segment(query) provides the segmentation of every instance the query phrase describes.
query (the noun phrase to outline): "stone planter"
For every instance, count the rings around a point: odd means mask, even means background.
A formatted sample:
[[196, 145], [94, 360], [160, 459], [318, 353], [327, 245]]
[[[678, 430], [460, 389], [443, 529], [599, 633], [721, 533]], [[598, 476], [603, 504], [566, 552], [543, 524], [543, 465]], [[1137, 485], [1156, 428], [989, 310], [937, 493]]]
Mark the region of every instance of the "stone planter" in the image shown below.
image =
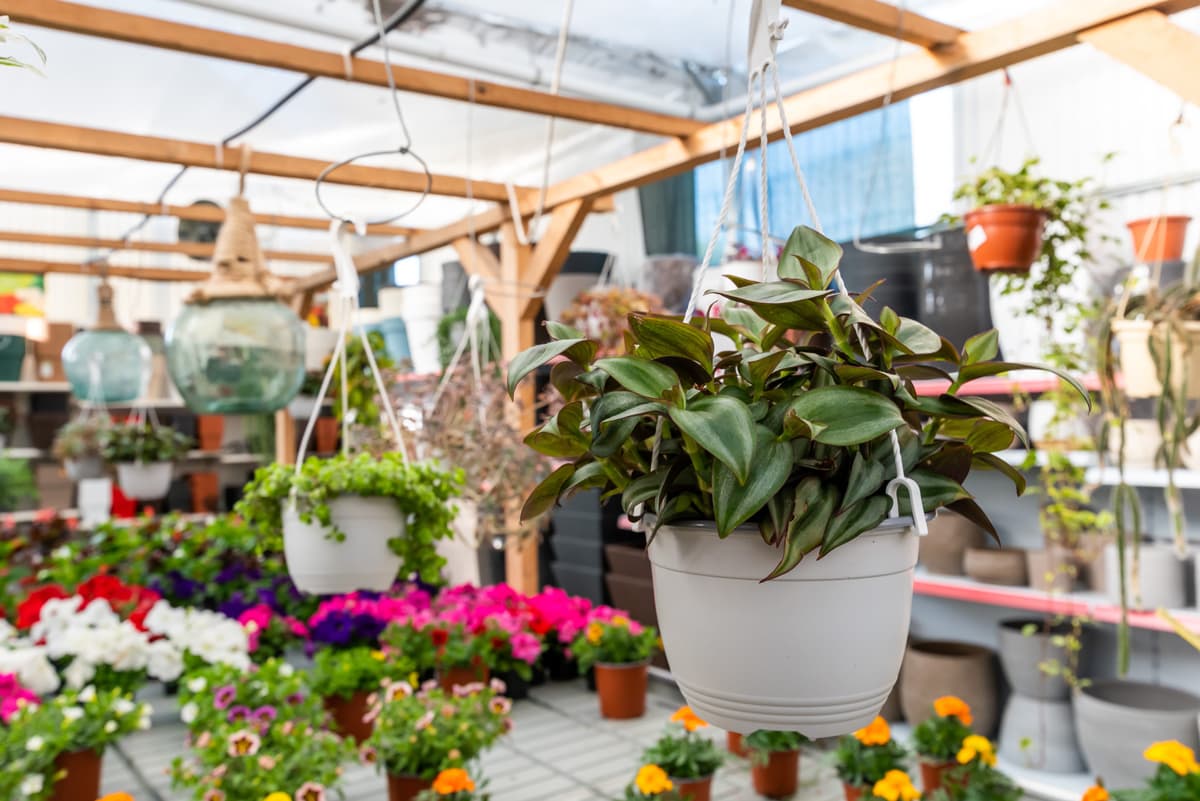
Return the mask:
[[760, 795], [773, 799], [787, 798], [795, 794], [798, 786], [800, 751], [771, 752], [768, 756], [765, 765], [755, 760], [752, 765], [752, 780], [755, 791]]
[[1010, 698], [1002, 719], [999, 741], [999, 754], [1007, 761], [1027, 768], [1056, 773], [1081, 773], [1085, 766], [1077, 742], [1072, 706], [1069, 700], [1041, 700], [1014, 693]]
[[997, 700], [998, 689], [993, 652], [986, 648], [966, 643], [943, 641], [916, 642], [909, 646], [900, 680], [902, 706], [906, 720], [914, 727], [933, 715], [933, 703], [937, 698], [948, 695], [957, 696], [970, 706], [974, 720], [973, 728], [979, 733], [989, 737], [994, 731], [998, 717]]
[[[1067, 654], [1065, 647], [1053, 645], [1051, 641], [1054, 636], [1070, 633], [1071, 627], [1066, 624], [1052, 625], [1047, 629], [1044, 620], [1032, 619], [1013, 619], [1000, 622], [999, 629], [999, 656], [1006, 678], [1016, 692], [1031, 699], [1064, 701], [1069, 698], [1070, 688], [1061, 676], [1047, 674], [1038, 667], [1041, 663], [1049, 661], [1066, 662]], [[1029, 625], [1037, 628], [1029, 635], [1022, 633]]]
[[[1152, 610], [1162, 607], [1170, 609], [1183, 607], [1186, 602], [1186, 561], [1180, 560], [1172, 545], [1141, 542], [1138, 555], [1139, 566], [1137, 571], [1139, 592], [1135, 593], [1133, 588], [1134, 566], [1134, 549], [1128, 545], [1125, 552], [1125, 577], [1128, 589], [1128, 604], [1130, 608]], [[1120, 572], [1118, 546], [1114, 543], [1106, 546], [1104, 554], [1106, 595], [1115, 603], [1120, 603]]]
[[1091, 773], [1102, 776], [1109, 786], [1120, 788], [1139, 786], [1155, 772], [1157, 766], [1143, 759], [1143, 750], [1154, 742], [1174, 739], [1195, 750], [1200, 750], [1200, 735], [1197, 731], [1197, 717], [1200, 713], [1200, 697], [1184, 691], [1150, 684], [1119, 680], [1099, 680], [1075, 694], [1075, 720], [1080, 744]]
[[1024, 550], [1013, 548], [998, 549], [994, 548], [971, 548], [966, 551], [964, 562], [965, 570], [970, 578], [985, 583], [1009, 586], [1028, 586], [1027, 570], [1027, 558]]
[[964, 575], [964, 554], [968, 548], [984, 548], [988, 537], [985, 531], [966, 518], [953, 512], [943, 510], [928, 524], [929, 534], [920, 540], [918, 563], [931, 573], [945, 575]]
[[637, 663], [635, 664], [595, 664], [595, 670], [597, 693], [599, 697], [600, 711], [602, 717], [610, 719], [627, 719], [640, 718], [645, 714], [646, 696], [648, 685], [648, 663]]
[[1026, 562], [1029, 587], [1042, 592], [1060, 594], [1072, 592], [1075, 588], [1078, 571], [1074, 554], [1070, 549], [1060, 545], [1050, 544], [1044, 549], [1026, 551]]
[[713, 776], [709, 776], [689, 779], [672, 777], [671, 780], [683, 801], [711, 801], [711, 792]]

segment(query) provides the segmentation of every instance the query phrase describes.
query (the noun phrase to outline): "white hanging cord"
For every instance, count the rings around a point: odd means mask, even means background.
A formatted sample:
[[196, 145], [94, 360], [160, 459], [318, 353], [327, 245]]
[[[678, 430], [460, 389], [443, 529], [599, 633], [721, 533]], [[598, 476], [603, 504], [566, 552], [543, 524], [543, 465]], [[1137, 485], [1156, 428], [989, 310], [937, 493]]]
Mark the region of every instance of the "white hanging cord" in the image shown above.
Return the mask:
[[[536, 236], [537, 230], [543, 215], [550, 177], [552, 150], [555, 136], [556, 116], [550, 115], [546, 122], [545, 149], [542, 167], [542, 181], [540, 186], [536, 213], [528, 229]], [[569, 37], [570, 26], [573, 13], [574, 0], [565, 0], [557, 44], [555, 60], [550, 89], [550, 95], [558, 95], [560, 91], [561, 79]]]
[[761, 280], [767, 281], [773, 261], [773, 247], [769, 234], [768, 155], [767, 116], [767, 89], [766, 72], [765, 68], [760, 80], [760, 205], [760, 242], [762, 257]]
[[797, 153], [793, 137], [787, 117], [779, 74], [776, 66], [771, 72], [773, 79], [776, 104], [785, 141], [794, 172], [797, 178], [805, 205], [813, 224], [813, 228], [819, 232], [824, 232], [818, 213], [807, 184]]

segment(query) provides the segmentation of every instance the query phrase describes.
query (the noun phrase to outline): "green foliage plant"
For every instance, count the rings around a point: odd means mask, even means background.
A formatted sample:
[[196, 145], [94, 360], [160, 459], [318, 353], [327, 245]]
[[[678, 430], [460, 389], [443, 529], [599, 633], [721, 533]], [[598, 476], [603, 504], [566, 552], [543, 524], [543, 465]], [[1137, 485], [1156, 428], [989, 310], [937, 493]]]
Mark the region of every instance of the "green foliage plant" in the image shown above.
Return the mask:
[[172, 462], [184, 455], [194, 446], [194, 440], [170, 427], [130, 421], [111, 425], [101, 438], [101, 452], [104, 458], [111, 463], [149, 463]]
[[941, 763], [954, 761], [962, 746], [964, 740], [973, 733], [970, 726], [956, 715], [941, 715], [935, 714], [916, 726], [912, 735], [914, 748], [919, 755], [932, 762]]
[[[904, 770], [908, 754], [904, 747], [891, 737], [885, 721], [883, 730], [888, 738], [882, 742], [867, 736], [873, 729], [869, 728], [841, 738], [834, 753], [835, 766], [839, 777], [845, 784], [857, 787], [872, 787], [891, 770]], [[877, 723], [871, 727], [878, 727]]]
[[28, 62], [11, 55], [0, 54], [0, 67], [13, 67], [27, 69], [44, 77], [39, 65], [44, 66], [47, 60], [46, 54], [36, 43], [23, 35], [15, 32], [10, 23], [8, 15], [0, 15], [0, 45], [4, 45], [11, 41], [24, 43], [32, 49], [37, 58], [37, 64]]
[[76, 460], [91, 457], [99, 457], [112, 424], [108, 418], [102, 415], [93, 415], [68, 422], [57, 431], [52, 446], [52, 453], [55, 458], [62, 460]]
[[366, 691], [375, 692], [381, 690], [384, 680], [397, 681], [408, 677], [415, 669], [413, 662], [405, 656], [363, 646], [349, 648], [323, 648], [315, 654], [313, 667], [307, 674], [308, 683], [314, 694], [324, 697], [336, 697], [348, 699], [356, 693]]
[[34, 475], [27, 461], [0, 457], [0, 511], [15, 511], [22, 503], [36, 502], [38, 495], [37, 487]]
[[959, 765], [944, 773], [942, 786], [928, 797], [931, 801], [1016, 801], [1024, 795], [1024, 791], [1008, 776], [995, 768], [979, 761], [973, 761], [964, 765]]
[[570, 646], [571, 652], [577, 661], [581, 673], [585, 673], [596, 664], [634, 664], [647, 661], [660, 646], [657, 630], [653, 627], [644, 627], [621, 616], [616, 616], [610, 621], [593, 620], [577, 637]]
[[764, 765], [769, 761], [770, 753], [797, 751], [804, 744], [810, 742], [809, 738], [799, 732], [789, 731], [778, 731], [758, 730], [746, 736], [743, 741], [752, 761], [756, 764]]
[[[361, 338], [352, 334], [346, 341], [346, 369], [347, 405], [342, 407], [341, 382], [341, 364], [336, 365], [329, 392], [333, 399], [335, 416], [342, 420], [349, 414], [351, 423], [371, 427], [378, 427], [381, 422], [376, 383]], [[393, 367], [394, 363], [387, 353], [383, 334], [377, 331], [371, 331], [365, 334], [380, 371]]]
[[[533, 518], [580, 490], [596, 488], [619, 497], [633, 520], [649, 515], [651, 536], [663, 524], [691, 520], [714, 521], [722, 538], [744, 523], [756, 525], [766, 543], [780, 550], [780, 562], [767, 578], [785, 575], [813, 551], [822, 557], [882, 523], [891, 508], [886, 486], [896, 473], [891, 434], [899, 439], [905, 473], [920, 486], [926, 514], [947, 506], [995, 534], [994, 526], [962, 484], [973, 468], [1000, 470], [1023, 492], [1024, 477], [995, 454], [1026, 434], [1009, 412], [988, 399], [956, 394], [967, 381], [1032, 366], [995, 360], [999, 340], [994, 330], [970, 338], [961, 350], [925, 326], [884, 307], [877, 321], [861, 307], [871, 291], [848, 296], [834, 287], [842, 248], [812, 229], [796, 228], [781, 255], [778, 282], [737, 279], [738, 288], [714, 293], [738, 305], [715, 317], [692, 319], [632, 314], [625, 355], [596, 359], [598, 344], [559, 324], [547, 324], [552, 341], [521, 353], [510, 365], [509, 391], [536, 368], [554, 361], [550, 377], [565, 405], [525, 440], [537, 451], [565, 461], [527, 498], [522, 517]], [[914, 380], [942, 377], [950, 387], [937, 398], [917, 395]], [[714, 354], [714, 332], [731, 337], [735, 349]], [[1086, 390], [1064, 371], [1047, 367], [1070, 383], [1085, 398]], [[949, 363], [958, 373], [952, 375], [929, 362]], [[907, 495], [901, 491], [901, 514], [910, 514]]]
[[713, 740], [699, 731], [708, 725], [691, 715], [678, 721], [673, 717], [666, 730], [655, 743], [643, 752], [641, 759], [643, 763], [657, 764], [673, 779], [697, 779], [712, 776], [724, 761], [724, 755]]
[[447, 472], [429, 464], [409, 462], [400, 453], [386, 453], [376, 457], [363, 453], [353, 457], [340, 455], [329, 458], [311, 457], [305, 460], [298, 475], [293, 467], [276, 463], [260, 468], [248, 484], [234, 511], [247, 522], [276, 539], [282, 530], [282, 514], [285, 504], [294, 503], [300, 519], [307, 523], [318, 523], [328, 529], [330, 538], [343, 542], [346, 535], [333, 523], [329, 501], [342, 496], [379, 497], [392, 499], [407, 520], [404, 533], [389, 540], [390, 549], [402, 559], [402, 575], [417, 574], [426, 582], [436, 583], [445, 560], [436, 554], [435, 540], [451, 537], [455, 510], [450, 501], [458, 492], [462, 479], [460, 471]]

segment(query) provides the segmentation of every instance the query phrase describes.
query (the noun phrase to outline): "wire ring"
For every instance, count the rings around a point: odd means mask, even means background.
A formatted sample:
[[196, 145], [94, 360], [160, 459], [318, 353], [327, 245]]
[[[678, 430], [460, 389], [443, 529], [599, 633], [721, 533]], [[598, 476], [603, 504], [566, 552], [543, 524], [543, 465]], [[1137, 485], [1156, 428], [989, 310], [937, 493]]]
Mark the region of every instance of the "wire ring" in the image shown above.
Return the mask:
[[329, 165], [316, 178], [314, 189], [315, 198], [322, 211], [332, 219], [355, 223], [356, 221], [332, 211], [324, 201], [321, 192], [322, 185], [329, 175], [342, 167], [347, 166], [359, 160], [377, 156], [397, 154], [410, 157], [417, 162], [425, 176], [425, 187], [420, 196], [411, 206], [398, 214], [386, 218], [368, 219], [364, 221], [366, 225], [382, 225], [391, 223], [408, 215], [417, 209], [431, 193], [433, 176], [426, 162], [408, 147], [394, 149], [373, 151], [356, 155]]

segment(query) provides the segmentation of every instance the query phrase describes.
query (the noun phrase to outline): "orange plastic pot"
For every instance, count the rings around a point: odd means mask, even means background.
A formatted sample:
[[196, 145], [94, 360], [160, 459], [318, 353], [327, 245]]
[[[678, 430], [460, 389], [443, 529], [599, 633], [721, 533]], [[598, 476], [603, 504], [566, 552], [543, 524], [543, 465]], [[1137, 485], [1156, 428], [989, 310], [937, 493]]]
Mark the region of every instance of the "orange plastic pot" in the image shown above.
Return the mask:
[[1181, 215], [1173, 215], [1134, 220], [1127, 223], [1132, 237], [1135, 259], [1137, 263], [1155, 263], [1182, 260], [1187, 227], [1192, 218]]
[[95, 801], [100, 795], [101, 754], [93, 750], [84, 750], [60, 754], [55, 760], [56, 769], [65, 773], [54, 785], [50, 797], [50, 801]]
[[984, 206], [973, 210], [964, 215], [968, 246], [975, 269], [982, 272], [1027, 273], [1041, 251], [1044, 224], [1048, 216], [1044, 211], [1029, 205], [1002, 204]]
[[198, 446], [199, 450], [208, 452], [219, 451], [222, 447], [224, 432], [224, 417], [219, 415], [199, 415], [196, 419], [196, 427]]
[[927, 796], [943, 786], [944, 774], [956, 764], [952, 762], [932, 762], [922, 759], [920, 765], [923, 794]]
[[744, 758], [748, 757], [748, 751], [743, 742], [743, 736], [735, 732], [727, 732], [726, 739], [726, 747], [729, 752], [737, 756]]
[[419, 793], [432, 787], [432, 781], [409, 775], [396, 776], [389, 774], [387, 777], [389, 801], [413, 801]]
[[490, 675], [489, 669], [483, 665], [476, 665], [472, 666], [459, 666], [446, 668], [438, 667], [437, 672], [437, 678], [440, 688], [447, 693], [452, 693], [454, 687], [470, 684], [474, 682], [488, 682]]
[[627, 719], [640, 718], [645, 714], [646, 696], [648, 685], [648, 666], [645, 662], [634, 664], [595, 664], [595, 673], [597, 690], [602, 717], [612, 719]]
[[866, 788], [849, 784], [844, 782], [843, 785], [845, 801], [861, 801], [866, 790]]
[[798, 785], [800, 751], [769, 752], [765, 765], [755, 761], [752, 766], [752, 779], [754, 788], [757, 793], [768, 798], [779, 799], [789, 797], [797, 791]]
[[683, 801], [711, 801], [711, 791], [713, 776], [709, 775], [705, 777], [688, 779], [682, 779], [672, 778], [671, 780]]
[[370, 736], [373, 730], [373, 723], [363, 720], [369, 710], [368, 698], [370, 694], [368, 691], [358, 691], [348, 697], [336, 696], [325, 696], [322, 702], [333, 719], [333, 730], [342, 737], [351, 737], [356, 743], [360, 743]]
[[316, 451], [321, 454], [332, 453], [336, 451], [340, 432], [339, 422], [336, 418], [328, 417], [322, 417], [317, 419], [315, 427]]

